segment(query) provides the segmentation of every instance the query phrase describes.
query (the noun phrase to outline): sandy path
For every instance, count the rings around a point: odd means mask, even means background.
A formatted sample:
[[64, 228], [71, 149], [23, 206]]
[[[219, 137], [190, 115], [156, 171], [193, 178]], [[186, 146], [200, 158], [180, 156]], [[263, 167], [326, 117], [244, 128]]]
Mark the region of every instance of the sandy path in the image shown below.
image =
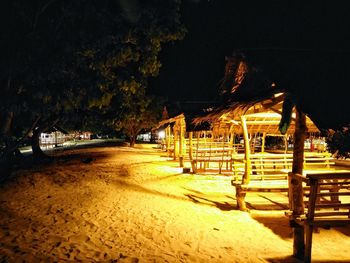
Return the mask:
[[[105, 147], [89, 149], [67, 151], [75, 158], [60, 158], [55, 163], [30, 170], [17, 172], [18, 178], [0, 189], [0, 260], [12, 262], [23, 260], [30, 262], [78, 261], [87, 262], [286, 262], [292, 250], [291, 230], [282, 210], [253, 210], [250, 215], [236, 210], [234, 195], [228, 177], [182, 174], [176, 163], [168, 160], [162, 153], [150, 148]], [[314, 258], [326, 259], [335, 258], [344, 260], [349, 257], [350, 248], [349, 233], [330, 230], [333, 236], [315, 234]], [[335, 250], [330, 247], [340, 241], [344, 246]], [[87, 157], [93, 157], [92, 162], [87, 164], [82, 162]], [[285, 199], [284, 195], [275, 198]]]

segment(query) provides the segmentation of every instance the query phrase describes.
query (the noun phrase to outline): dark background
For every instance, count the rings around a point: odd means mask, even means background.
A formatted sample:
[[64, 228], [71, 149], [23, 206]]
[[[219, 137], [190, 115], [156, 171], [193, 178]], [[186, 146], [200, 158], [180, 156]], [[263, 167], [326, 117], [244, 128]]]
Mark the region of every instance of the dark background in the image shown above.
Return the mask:
[[181, 10], [183, 20], [188, 30], [184, 40], [165, 46], [161, 53], [162, 68], [158, 77], [150, 81], [149, 93], [165, 97], [172, 101], [214, 101], [218, 94], [218, 87], [223, 76], [225, 57], [230, 55], [236, 49], [260, 49], [271, 48], [291, 50], [323, 50], [331, 52], [349, 52], [349, 29], [350, 23], [348, 9], [343, 1], [322, 3], [318, 2], [302, 3], [298, 1], [293, 3], [286, 1], [256, 1], [212, 0], [210, 1], [184, 1]]

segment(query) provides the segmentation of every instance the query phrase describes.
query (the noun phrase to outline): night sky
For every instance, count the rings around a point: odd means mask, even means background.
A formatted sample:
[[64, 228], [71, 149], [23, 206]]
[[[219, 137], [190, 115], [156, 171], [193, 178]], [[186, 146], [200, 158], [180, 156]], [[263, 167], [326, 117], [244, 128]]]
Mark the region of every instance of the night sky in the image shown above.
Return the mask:
[[149, 92], [166, 97], [171, 101], [199, 101], [214, 100], [218, 94], [218, 86], [223, 76], [225, 57], [231, 54], [235, 49], [256, 49], [273, 48], [325, 50], [330, 51], [349, 50], [349, 17], [348, 10], [343, 4], [329, 5], [318, 2], [313, 3], [290, 3], [286, 1], [262, 1], [258, 3], [254, 1], [212, 0], [210, 1], [184, 1], [182, 8], [182, 16], [188, 32], [184, 40], [173, 43], [164, 47], [161, 54], [162, 67], [159, 76], [150, 82]]

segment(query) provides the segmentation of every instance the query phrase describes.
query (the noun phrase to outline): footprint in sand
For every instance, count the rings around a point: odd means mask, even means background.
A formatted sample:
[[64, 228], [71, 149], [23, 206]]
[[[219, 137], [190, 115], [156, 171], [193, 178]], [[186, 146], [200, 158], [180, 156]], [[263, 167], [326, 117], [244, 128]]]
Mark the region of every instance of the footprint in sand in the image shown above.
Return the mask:
[[84, 223], [85, 227], [86, 225], [89, 231], [94, 233], [98, 231], [99, 229], [99, 227], [95, 224], [92, 222], [88, 220], [85, 220]]
[[84, 234], [76, 234], [78, 235], [73, 235], [68, 237], [68, 241], [80, 244], [83, 243], [87, 242], [91, 239], [90, 238], [88, 235]]
[[64, 242], [59, 245], [59, 250], [58, 248], [59, 256], [65, 258], [69, 260], [79, 260], [94, 259], [98, 258], [100, 259], [104, 259], [105, 255], [101, 258], [100, 256], [101, 256], [95, 243], [91, 240], [90, 236], [89, 236], [85, 234], [75, 234], [77, 235], [72, 235], [68, 237], [68, 242]]

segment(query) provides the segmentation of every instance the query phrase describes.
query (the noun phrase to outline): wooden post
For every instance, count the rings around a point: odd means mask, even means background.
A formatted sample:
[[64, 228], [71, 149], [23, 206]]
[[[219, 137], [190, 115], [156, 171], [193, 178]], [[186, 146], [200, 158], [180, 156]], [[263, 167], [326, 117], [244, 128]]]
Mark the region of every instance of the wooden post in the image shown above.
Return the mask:
[[230, 139], [229, 140], [229, 147], [230, 147], [232, 148], [234, 144], [234, 126], [235, 125], [231, 124], [229, 132]]
[[245, 152], [245, 172], [243, 178], [243, 184], [245, 184], [249, 182], [250, 181], [251, 169], [250, 150], [250, 144], [248, 135], [248, 131], [246, 123], [246, 120], [244, 116], [241, 116], [241, 124], [243, 131], [244, 142]]
[[183, 144], [182, 151], [182, 156], [186, 156], [185, 155], [187, 151], [186, 138], [186, 125], [185, 118], [183, 118], [182, 123], [182, 146]]
[[189, 157], [191, 161], [193, 158], [193, 132], [191, 132], [193, 131], [189, 132]]
[[288, 151], [288, 140], [286, 134], [284, 137], [283, 135], [284, 147], [285, 148], [284, 151], [285, 155]]
[[176, 160], [178, 156], [178, 144], [177, 146], [178, 140], [178, 131], [175, 123], [173, 130], [174, 136], [174, 144], [173, 142], [174, 148], [173, 159]]
[[[192, 173], [196, 173], [197, 172], [196, 167], [197, 164], [196, 163], [197, 155], [194, 160], [193, 151], [193, 132], [191, 132], [193, 131], [189, 132], [189, 157], [191, 164], [192, 169]], [[197, 151], [198, 149], [198, 132], [194, 134], [197, 134]]]
[[262, 140], [261, 145], [261, 153], [264, 153], [265, 151], [265, 142], [266, 132], [263, 132]]
[[166, 148], [168, 155], [170, 154], [171, 136], [170, 129], [170, 125], [168, 125], [165, 130], [166, 147]]
[[182, 117], [179, 122], [180, 122], [179, 127], [179, 163], [180, 167], [183, 167], [183, 153], [185, 148], [184, 145], [184, 140], [185, 142], [184, 135], [185, 125], [185, 121]]
[[[294, 138], [293, 159], [292, 173], [295, 174], [303, 174], [304, 148], [304, 144], [307, 127], [306, 126], [306, 118], [304, 114], [298, 109], [296, 109], [296, 118]], [[304, 213], [303, 192], [302, 184], [301, 180], [298, 180], [289, 178], [290, 186], [289, 184], [290, 189], [289, 194], [290, 202], [292, 205], [292, 209], [293, 216], [297, 216]], [[303, 226], [296, 224], [293, 230], [293, 256], [300, 259], [304, 258], [305, 245], [304, 236], [304, 230]]]

